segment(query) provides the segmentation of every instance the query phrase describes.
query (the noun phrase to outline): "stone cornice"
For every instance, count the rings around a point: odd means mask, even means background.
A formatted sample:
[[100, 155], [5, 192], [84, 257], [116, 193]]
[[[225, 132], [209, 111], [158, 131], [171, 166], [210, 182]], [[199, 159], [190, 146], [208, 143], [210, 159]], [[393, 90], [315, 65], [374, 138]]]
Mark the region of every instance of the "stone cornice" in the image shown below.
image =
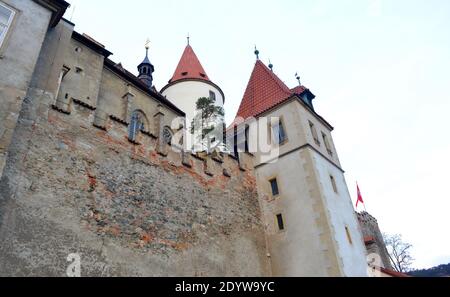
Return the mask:
[[52, 15], [49, 26], [51, 27], [55, 27], [59, 22], [65, 13], [67, 9], [70, 5], [69, 3], [63, 0], [32, 0], [35, 2], [48, 9], [52, 12]]

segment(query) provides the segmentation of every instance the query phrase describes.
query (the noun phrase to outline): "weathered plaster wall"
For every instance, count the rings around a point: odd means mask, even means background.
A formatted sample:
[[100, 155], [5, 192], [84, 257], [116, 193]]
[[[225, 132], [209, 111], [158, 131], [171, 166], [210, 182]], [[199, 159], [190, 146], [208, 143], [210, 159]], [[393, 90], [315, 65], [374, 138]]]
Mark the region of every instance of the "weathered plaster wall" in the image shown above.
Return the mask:
[[28, 0], [2, 0], [16, 11], [16, 14], [7, 36], [0, 49], [0, 102], [1, 106], [0, 111], [0, 176], [3, 169], [4, 163], [7, 157], [7, 152], [17, 120], [21, 106], [26, 94], [41, 48], [47, 30], [51, 15], [50, 11], [36, 3]]
[[[268, 117], [278, 117], [282, 119], [288, 140], [279, 147], [280, 157], [271, 163], [261, 164], [262, 156], [259, 152], [255, 157], [257, 163], [256, 172], [259, 196], [264, 214], [273, 273], [278, 276], [367, 276], [366, 267], [365, 250], [362, 237], [351, 202], [343, 172], [339, 167], [339, 160], [328, 128], [315, 117], [297, 100], [292, 100], [264, 115]], [[315, 125], [318, 134], [326, 133], [333, 150], [333, 156], [329, 155], [323, 143], [319, 146], [314, 141], [309, 124], [310, 120]], [[270, 182], [273, 177], [277, 179], [280, 195], [273, 197]], [[277, 214], [282, 214], [285, 226], [285, 231], [279, 231], [276, 218]], [[330, 177], [332, 175], [335, 179], [338, 193], [334, 192]], [[352, 243], [347, 239], [346, 226], [351, 233]]]
[[[156, 140], [149, 136], [142, 139], [142, 146], [133, 145], [126, 138], [126, 127], [112, 121], [107, 128], [108, 132], [92, 127], [93, 111], [79, 105], [73, 105], [71, 116], [51, 110], [52, 98], [36, 90], [27, 106], [23, 111], [0, 186], [0, 275], [28, 276], [33, 275], [63, 276], [69, 263], [65, 261], [69, 253], [81, 253], [82, 275], [89, 276], [177, 276], [264, 276], [270, 274], [266, 254], [265, 240], [253, 174], [238, 168], [235, 160], [225, 156], [222, 163], [208, 159], [208, 170], [213, 176], [205, 174], [204, 161], [186, 155], [183, 161], [191, 166], [183, 166], [181, 155], [170, 151], [166, 158], [155, 153]], [[231, 177], [224, 176], [222, 168], [226, 168]]]
[[[268, 247], [270, 252], [273, 275], [278, 277], [282, 276], [287, 277], [318, 277], [329, 276], [327, 269], [331, 265], [330, 261], [326, 256], [327, 246], [321, 239], [322, 230], [316, 221], [319, 215], [314, 207], [320, 197], [311, 195], [315, 186], [310, 182], [315, 180], [305, 169], [305, 161], [300, 158], [298, 151], [281, 159], [275, 164], [271, 164], [258, 168], [256, 172], [260, 198], [266, 224]], [[280, 192], [280, 196], [272, 197], [269, 179], [277, 178]], [[276, 216], [282, 214], [285, 227], [284, 231], [279, 231]]]
[[[317, 178], [320, 182], [320, 192], [326, 211], [324, 214], [328, 217], [330, 230], [338, 257], [338, 260], [344, 276], [352, 277], [367, 276], [367, 270], [365, 248], [363, 239], [354, 210], [343, 172], [334, 166], [320, 155], [313, 153], [310, 149], [310, 154], [317, 174]], [[329, 176], [333, 176], [336, 184], [337, 192], [335, 192]], [[347, 238], [346, 227], [348, 230], [351, 241]]]
[[[146, 117], [145, 130], [155, 135], [158, 135], [158, 128], [154, 120], [154, 116], [159, 111], [158, 106], [158, 102], [154, 99], [145, 94], [137, 88], [131, 85], [122, 79], [116, 74], [110, 70], [105, 68], [103, 72], [100, 88], [97, 110], [98, 115], [104, 114], [108, 115], [112, 115], [117, 118], [129, 123], [131, 120], [132, 112], [138, 110], [145, 114]], [[172, 127], [172, 122], [179, 117], [176, 113], [165, 107], [163, 111], [164, 115], [162, 126]]]

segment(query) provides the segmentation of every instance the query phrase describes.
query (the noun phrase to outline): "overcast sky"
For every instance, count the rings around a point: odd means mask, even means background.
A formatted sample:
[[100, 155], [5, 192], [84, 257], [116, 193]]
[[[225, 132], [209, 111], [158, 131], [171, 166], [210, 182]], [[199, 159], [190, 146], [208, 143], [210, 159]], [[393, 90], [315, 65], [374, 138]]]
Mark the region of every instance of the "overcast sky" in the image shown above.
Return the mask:
[[77, 32], [89, 34], [115, 54], [111, 58], [133, 72], [145, 56], [144, 44], [147, 38], [151, 39], [150, 58], [156, 69], [154, 76], [156, 87], [160, 90], [172, 76], [186, 44], [186, 35], [190, 33], [192, 45], [210, 78], [224, 90], [226, 97], [226, 118], [229, 123], [235, 116], [255, 62], [254, 49], [255, 43], [261, 53], [260, 57], [268, 65], [269, 58], [274, 65], [274, 72], [290, 87], [297, 85], [294, 74], [299, 71], [303, 82], [316, 96], [315, 105], [317, 112], [335, 126], [334, 139], [346, 176], [352, 199], [356, 201], [356, 180], [358, 180], [368, 211], [378, 218], [382, 231], [393, 234], [401, 233], [404, 240], [414, 245], [415, 268], [426, 268], [450, 262], [450, 139], [448, 130], [450, 126], [450, 1], [442, 0], [316, 0], [256, 1], [173, 0], [159, 1], [137, 0], [122, 1], [102, 0], [69, 0], [72, 5], [65, 17], [74, 21]]

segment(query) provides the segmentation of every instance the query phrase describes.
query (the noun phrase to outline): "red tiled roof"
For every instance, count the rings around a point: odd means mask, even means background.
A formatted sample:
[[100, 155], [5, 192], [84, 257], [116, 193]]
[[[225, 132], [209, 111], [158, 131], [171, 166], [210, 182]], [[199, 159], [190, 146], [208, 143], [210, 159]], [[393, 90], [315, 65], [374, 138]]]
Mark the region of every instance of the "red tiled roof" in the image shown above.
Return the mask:
[[380, 268], [382, 272], [393, 277], [412, 277], [406, 274], [402, 273], [392, 270], [384, 268], [380, 267], [382, 268]]
[[369, 244], [373, 243], [375, 242], [375, 238], [372, 236], [366, 236], [365, 238], [364, 236], [364, 241], [366, 245]]
[[298, 86], [292, 89], [291, 90], [292, 93], [297, 94], [301, 94], [305, 91], [308, 90], [303, 86]]
[[288, 99], [294, 94], [272, 71], [259, 60], [257, 60], [242, 101], [236, 117], [240, 117], [245, 119], [256, 116], [267, 110]]
[[169, 82], [171, 83], [179, 80], [186, 79], [198, 79], [208, 81], [210, 81], [200, 62], [195, 53], [190, 45], [187, 45], [180, 60], [180, 61], [172, 78]]
[[[258, 117], [263, 113], [281, 104], [296, 95], [299, 96], [307, 92], [309, 93], [309, 98], [314, 99], [315, 96], [304, 86], [298, 86], [292, 89], [290, 89], [272, 71], [259, 60], [257, 60], [249, 81], [240, 106], [234, 121], [227, 129], [228, 130], [238, 125], [240, 118], [247, 120], [252, 117]], [[334, 129], [325, 119], [315, 112], [312, 106], [307, 106], [308, 109], [321, 121], [332, 130]]]

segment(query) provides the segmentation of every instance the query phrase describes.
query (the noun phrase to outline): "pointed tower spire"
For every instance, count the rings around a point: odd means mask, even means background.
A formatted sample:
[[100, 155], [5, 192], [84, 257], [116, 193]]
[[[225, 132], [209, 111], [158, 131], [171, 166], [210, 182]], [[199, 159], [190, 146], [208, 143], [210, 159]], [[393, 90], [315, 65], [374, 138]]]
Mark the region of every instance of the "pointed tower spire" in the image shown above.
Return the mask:
[[149, 88], [152, 88], [153, 84], [153, 77], [152, 75], [155, 69], [154, 68], [148, 57], [149, 46], [150, 42], [148, 39], [145, 45], [146, 52], [146, 55], [143, 61], [138, 67], [139, 74], [138, 78]]
[[192, 48], [189, 43], [189, 36], [188, 39], [188, 43], [184, 51], [174, 74], [172, 78], [169, 82], [170, 83], [186, 79], [197, 79], [206, 81], [210, 82], [210, 80], [206, 73], [197, 56]]
[[246, 119], [258, 115], [292, 96], [292, 91], [276, 76], [274, 72], [269, 69], [262, 61], [258, 59], [254, 68], [238, 112], [236, 116]]

